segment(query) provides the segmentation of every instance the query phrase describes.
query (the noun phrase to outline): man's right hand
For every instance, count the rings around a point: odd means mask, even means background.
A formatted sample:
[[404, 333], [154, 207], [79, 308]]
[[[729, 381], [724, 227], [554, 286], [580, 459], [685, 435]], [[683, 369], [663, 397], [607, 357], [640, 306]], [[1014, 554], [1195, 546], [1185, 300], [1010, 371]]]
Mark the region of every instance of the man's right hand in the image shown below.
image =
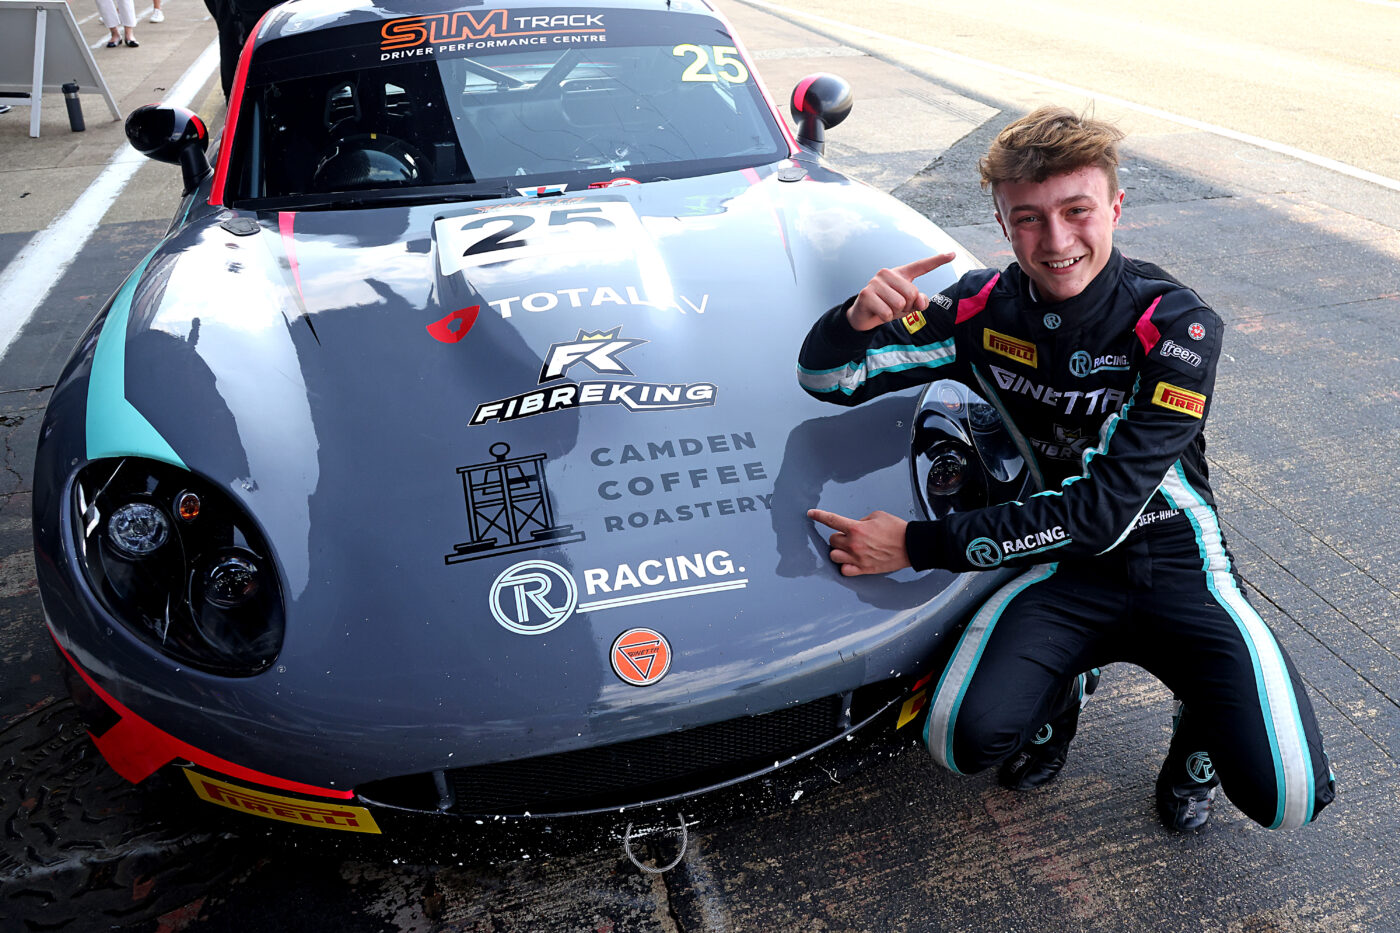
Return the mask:
[[913, 280], [951, 261], [956, 254], [951, 252], [933, 256], [890, 269], [881, 269], [859, 293], [847, 312], [848, 321], [856, 331], [867, 331], [916, 310], [923, 310], [928, 304], [928, 298], [913, 284]]

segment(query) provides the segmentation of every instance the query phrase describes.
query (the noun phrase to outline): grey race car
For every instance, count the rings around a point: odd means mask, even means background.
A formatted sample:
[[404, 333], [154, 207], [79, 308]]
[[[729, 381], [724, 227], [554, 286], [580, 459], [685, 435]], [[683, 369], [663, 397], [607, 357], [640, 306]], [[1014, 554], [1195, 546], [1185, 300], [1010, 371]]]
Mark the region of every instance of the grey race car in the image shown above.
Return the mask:
[[[626, 810], [763, 776], [880, 718], [914, 722], [928, 685], [921, 666], [998, 581], [995, 574], [843, 579], [804, 510], [863, 514], [875, 505], [915, 518], [1015, 493], [1025, 474], [990, 408], [962, 386], [947, 382], [837, 414], [804, 395], [793, 376], [797, 348], [813, 318], [856, 291], [873, 270], [956, 247], [927, 219], [822, 164], [822, 134], [850, 110], [849, 88], [829, 75], [801, 81], [791, 98], [797, 133], [779, 116], [727, 21], [701, 1], [659, 0], [468, 5], [294, 0], [265, 15], [244, 51], [214, 165], [199, 118], [175, 107], [148, 106], [128, 118], [128, 136], [146, 154], [181, 165], [187, 192], [167, 237], [143, 259], [81, 340], [53, 393], [39, 446], [34, 496], [37, 563], [46, 618], [99, 750], [125, 779], [182, 772], [201, 799], [258, 816], [329, 829], [375, 832], [393, 811], [511, 819]], [[963, 256], [922, 284], [932, 292], [969, 267]]]

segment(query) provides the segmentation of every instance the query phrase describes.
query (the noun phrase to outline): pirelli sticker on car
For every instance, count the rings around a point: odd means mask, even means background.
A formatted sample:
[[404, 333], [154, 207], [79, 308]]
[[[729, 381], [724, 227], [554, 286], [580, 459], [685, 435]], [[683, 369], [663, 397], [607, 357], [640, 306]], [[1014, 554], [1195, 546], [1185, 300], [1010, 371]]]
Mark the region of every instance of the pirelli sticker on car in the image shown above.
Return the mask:
[[1164, 382], [1159, 382], [1154, 392], [1153, 403], [1165, 408], [1200, 418], [1204, 416], [1206, 399], [1204, 395]]
[[1037, 349], [1035, 344], [1002, 334], [990, 329], [984, 329], [983, 333], [984, 337], [983, 343], [984, 349], [1037, 369]]
[[926, 321], [921, 311], [916, 309], [905, 315], [902, 320], [905, 328], [909, 334], [915, 333], [925, 326]]
[[219, 806], [260, 817], [317, 828], [372, 834], [382, 834], [369, 811], [363, 807], [317, 802], [281, 796], [234, 785], [187, 769], [185, 773], [197, 795], [204, 800]]

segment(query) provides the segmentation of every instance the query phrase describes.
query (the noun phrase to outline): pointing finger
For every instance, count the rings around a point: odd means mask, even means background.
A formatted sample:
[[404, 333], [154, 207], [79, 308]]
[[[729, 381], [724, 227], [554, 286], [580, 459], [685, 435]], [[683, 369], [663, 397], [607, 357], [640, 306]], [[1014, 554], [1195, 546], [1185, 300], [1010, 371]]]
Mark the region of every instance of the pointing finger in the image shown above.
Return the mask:
[[953, 260], [956, 254], [952, 252], [948, 252], [928, 257], [897, 267], [893, 270], [908, 279], [912, 280], [933, 270]]
[[824, 525], [838, 532], [848, 532], [856, 527], [857, 521], [847, 518], [835, 513], [819, 509], [810, 509], [807, 513], [809, 518]]

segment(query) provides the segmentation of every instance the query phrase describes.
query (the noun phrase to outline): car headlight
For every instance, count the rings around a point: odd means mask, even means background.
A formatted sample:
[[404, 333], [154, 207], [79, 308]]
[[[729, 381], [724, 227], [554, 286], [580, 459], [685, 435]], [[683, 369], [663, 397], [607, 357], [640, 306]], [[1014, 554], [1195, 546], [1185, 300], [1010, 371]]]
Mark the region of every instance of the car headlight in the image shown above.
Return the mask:
[[921, 395], [914, 421], [911, 464], [920, 501], [928, 517], [941, 518], [952, 512], [972, 510], [1018, 497], [1029, 483], [1027, 466], [995, 408], [966, 386], [951, 380], [939, 380], [929, 385]]
[[72, 487], [75, 542], [90, 587], [104, 607], [140, 638], [169, 657], [197, 669], [226, 676], [248, 676], [267, 669], [280, 651], [284, 632], [284, 612], [280, 586], [268, 546], [256, 527], [229, 495], [185, 470], [155, 461], [132, 457], [93, 461], [78, 472]]

